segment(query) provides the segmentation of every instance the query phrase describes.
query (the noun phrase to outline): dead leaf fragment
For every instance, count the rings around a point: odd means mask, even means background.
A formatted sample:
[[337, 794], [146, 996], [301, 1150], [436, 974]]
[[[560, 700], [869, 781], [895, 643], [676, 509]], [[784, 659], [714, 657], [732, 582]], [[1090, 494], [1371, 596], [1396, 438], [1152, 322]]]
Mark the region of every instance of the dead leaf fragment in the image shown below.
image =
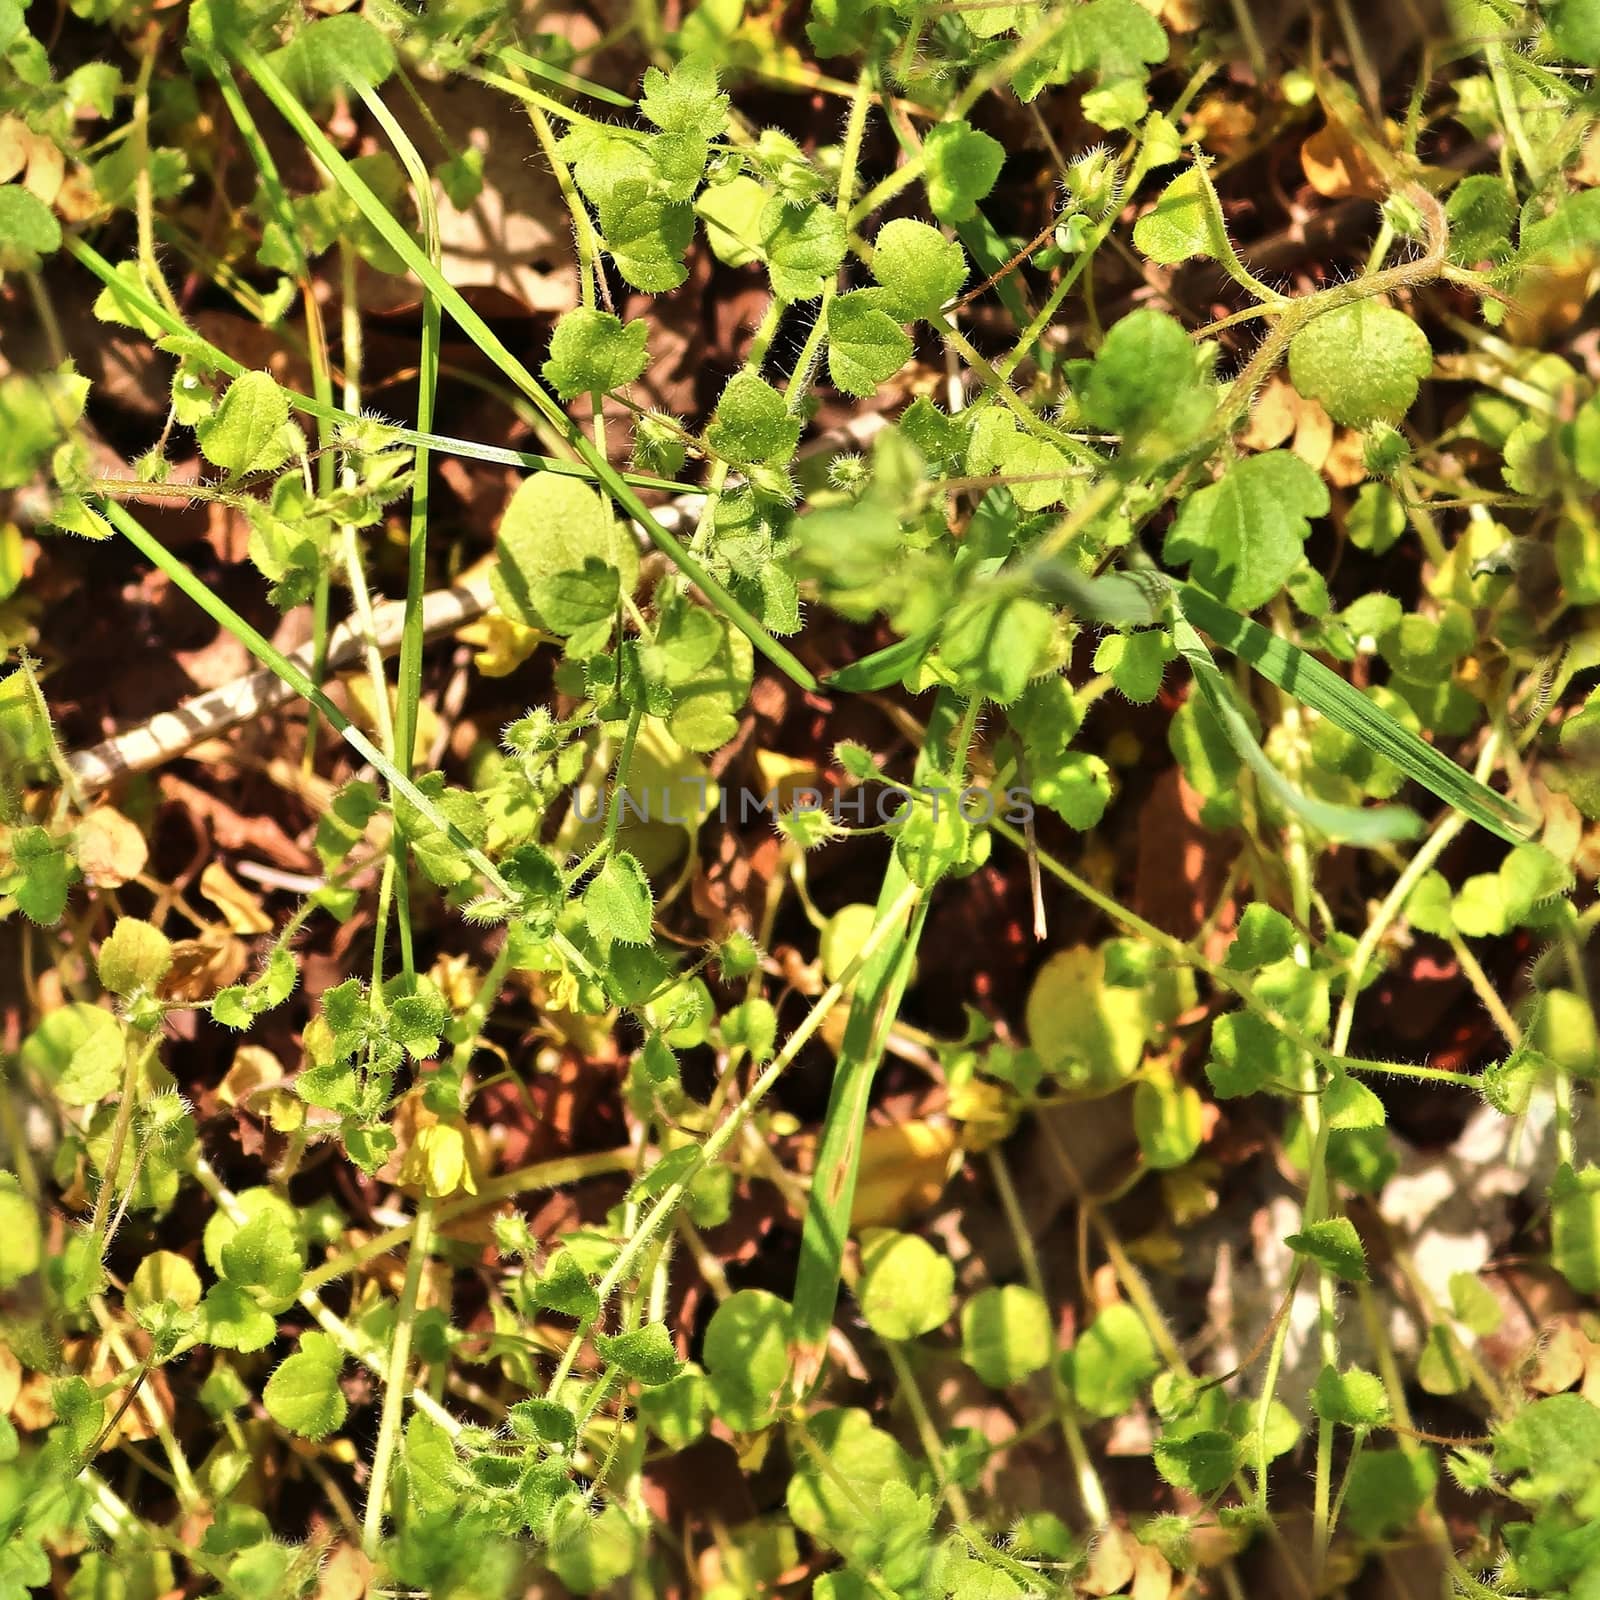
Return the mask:
[[212, 861], [203, 871], [200, 882], [200, 892], [220, 910], [229, 928], [238, 935], [248, 936], [272, 931], [273, 923], [264, 910], [259, 897], [239, 883], [220, 862]]
[[120, 887], [143, 871], [148, 859], [148, 848], [142, 832], [135, 823], [112, 807], [102, 805], [90, 812], [78, 827], [78, 862], [88, 882], [97, 887], [113, 888]]
[[958, 1149], [957, 1131], [950, 1123], [921, 1120], [900, 1124], [871, 1126], [865, 1130], [857, 1185], [852, 1208], [851, 1228], [898, 1225], [928, 1210], [937, 1200], [949, 1175], [951, 1158]]
[[1330, 198], [1360, 197], [1382, 199], [1388, 192], [1388, 186], [1378, 165], [1341, 122], [1331, 121], [1304, 141], [1301, 148], [1301, 160], [1308, 182], [1317, 193]]

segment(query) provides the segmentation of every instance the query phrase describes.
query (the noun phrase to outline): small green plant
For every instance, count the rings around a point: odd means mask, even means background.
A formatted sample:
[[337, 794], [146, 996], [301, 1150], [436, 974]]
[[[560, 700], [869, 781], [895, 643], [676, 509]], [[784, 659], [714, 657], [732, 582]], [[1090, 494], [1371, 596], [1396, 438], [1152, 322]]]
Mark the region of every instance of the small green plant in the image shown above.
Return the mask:
[[[1600, 1294], [1600, 1178], [1578, 1116], [1600, 1058], [1590, 987], [1600, 666], [1600, 374], [1579, 317], [1600, 265], [1599, 14], [1591, 0], [1468, 0], [1383, 73], [1343, 4], [1269, 49], [1245, 4], [1227, 26], [1135, 0], [1051, 4], [708, 1], [682, 12], [645, 3], [592, 45], [498, 7], [74, 3], [62, 27], [0, 13], [0, 274], [49, 356], [0, 378], [0, 629], [18, 664], [0, 683], [0, 933], [14, 952], [0, 1108], [0, 1593], [513, 1596], [537, 1581], [578, 1593], [968, 1600], [1083, 1593], [1355, 1592], [1368, 1555], [1418, 1537], [1455, 1594], [1581, 1596], [1600, 1582], [1600, 1422], [1592, 1376], [1495, 1345], [1501, 1305], [1475, 1263], [1439, 1291], [1382, 1201], [1400, 1165], [1395, 1086], [1550, 1135], [1553, 1175], [1533, 1189], [1518, 1256], [1579, 1300]], [[151, 863], [145, 779], [102, 804], [51, 719], [64, 645], [30, 597], [74, 536], [159, 576], [303, 707], [303, 742], [270, 778], [295, 795], [317, 876], [277, 873], [271, 912], [215, 862], [168, 882]], [[485, 200], [486, 156], [437, 114], [442, 93], [510, 110], [570, 232], [574, 291], [535, 352], [451, 279], [446, 225]], [[1227, 1178], [1217, 1128], [1236, 1118], [1295, 1180], [1298, 1223], [1276, 1230], [1273, 1302], [1250, 1330], [1207, 1328], [1169, 1274]], [[940, 902], [1021, 882], [1040, 948], [1019, 1016], [987, 996], [959, 1037], [917, 1024]], [[915, 1129], [991, 1203], [1013, 1263], [1000, 1271], [876, 1194], [875, 1095], [893, 1052], [937, 1092]], [[744, 772], [792, 769], [850, 803], [784, 808], [753, 915], [725, 915], [699, 860], [701, 827]], [[1372, 226], [1364, 256], [1251, 267], [1249, 163], [1280, 151]], [[692, 283], [759, 288], [764, 308], [703, 407], [652, 408], [657, 326]], [[109, 471], [105, 405], [69, 294], [161, 375], [163, 421], [129, 465]], [[1432, 950], [1487, 1022], [1442, 1062], [1383, 1037], [1378, 996], [1418, 982], [1416, 950]], [[1184, 934], [1146, 904], [1124, 850], [1183, 810], [1220, 870]], [[1014, 1171], [1018, 1128], [1036, 1127], [1080, 1219], [1080, 1292]], [[441, 463], [517, 474], [480, 569], [440, 501]], [[476, 663], [453, 698], [423, 694], [431, 602], [453, 587]], [[253, 599], [168, 534], [168, 510], [198, 505], [239, 531]], [[1127, 1144], [1113, 1193], [1077, 1170], [1056, 1119], [1097, 1101]], [[488, 394], [538, 450], [440, 433], [446, 385]], [[609, 1082], [607, 1146], [552, 1114], [556, 1057]], [[369, 281], [414, 300], [415, 358], [375, 379]], [[712, 1453], [746, 1479], [741, 1517], [663, 1483]], [[759, 745], [766, 690], [816, 720], [805, 760]], [[241, 360], [195, 303], [196, 286], [307, 377]], [[783, 1282], [720, 1252], [761, 1194]], [[863, 838], [875, 853], [865, 895], [820, 910], [812, 889]], [[1043, 1450], [1064, 1492], [1022, 1503], [1006, 1474], [1020, 1450]], [[819, 1056], [831, 1063], [809, 1151], [788, 1090]], [[1104, 1472], [1112, 1423], [1147, 1441], [1142, 1480]], [[1016, 169], [1017, 127], [1049, 165], [1046, 197]], [[530, 1196], [566, 1192], [569, 1222], [535, 1233]], [[308, 619], [299, 654], [257, 624], [274, 610]], [[510, 1103], [546, 1157], [505, 1156]], [[221, 1085], [199, 1079], [195, 1039], [230, 1060]], [[400, 606], [392, 676], [379, 615], [391, 590]], [[860, 448], [812, 445], [842, 415]], [[538, 701], [503, 715], [495, 679]], [[338, 612], [356, 644], [339, 685]]]

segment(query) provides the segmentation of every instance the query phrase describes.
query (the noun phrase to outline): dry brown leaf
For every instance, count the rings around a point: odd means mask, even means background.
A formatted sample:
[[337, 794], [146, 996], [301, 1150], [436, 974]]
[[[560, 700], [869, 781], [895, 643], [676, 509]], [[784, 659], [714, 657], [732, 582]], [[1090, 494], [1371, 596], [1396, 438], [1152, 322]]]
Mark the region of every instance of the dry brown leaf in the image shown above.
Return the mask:
[[1572, 1321], [1562, 1320], [1543, 1330], [1532, 1370], [1526, 1380], [1529, 1387], [1542, 1394], [1553, 1395], [1573, 1388], [1582, 1380], [1600, 1352]]
[[22, 1368], [15, 1354], [6, 1345], [0, 1345], [0, 1415], [10, 1415], [22, 1383]]
[[163, 997], [173, 1000], [195, 1001], [209, 998], [219, 989], [235, 982], [244, 972], [248, 963], [248, 951], [239, 938], [221, 927], [203, 929], [197, 938], [176, 941], [173, 946], [173, 963], [161, 987]]
[[94, 809], [81, 822], [78, 829], [78, 862], [88, 882], [96, 887], [119, 888], [143, 871], [148, 859], [148, 849], [143, 833], [135, 823], [112, 807], [102, 806]]
[[1368, 476], [1365, 461], [1365, 445], [1361, 434], [1355, 429], [1341, 428], [1335, 431], [1333, 443], [1327, 454], [1322, 467], [1323, 474], [1331, 484], [1337, 487], [1353, 487], [1365, 481]]
[[1504, 338], [1517, 345], [1538, 348], [1568, 331], [1582, 314], [1594, 295], [1597, 272], [1597, 252], [1590, 248], [1559, 264], [1542, 266], [1538, 271], [1524, 273], [1518, 281], [1515, 299], [1504, 323]]
[[1130, 1592], [1132, 1600], [1167, 1600], [1174, 1588], [1175, 1575], [1170, 1565], [1154, 1547], [1138, 1544], [1135, 1555], [1135, 1573]]
[[1191, 131], [1198, 135], [1207, 150], [1225, 156], [1247, 142], [1258, 124], [1256, 113], [1249, 105], [1221, 94], [1205, 96], [1193, 113]]
[[1087, 1569], [1077, 1584], [1085, 1593], [1099, 1597], [1109, 1596], [1122, 1590], [1134, 1576], [1140, 1547], [1130, 1531], [1112, 1526], [1101, 1533], [1090, 1551]]
[[1285, 376], [1276, 373], [1261, 390], [1253, 406], [1240, 440], [1250, 449], [1263, 451], [1277, 448], [1294, 433], [1302, 399]]
[[237, 934], [247, 936], [269, 932], [273, 927], [273, 922], [263, 909], [260, 898], [237, 881], [220, 862], [214, 861], [206, 865], [200, 880], [200, 892], [220, 910], [229, 928]]
[[439, 220], [443, 276], [460, 291], [488, 291], [470, 297], [489, 313], [559, 313], [577, 304], [577, 274], [572, 254], [568, 216], [555, 180], [537, 150], [526, 115], [510, 97], [459, 80], [443, 85], [422, 83], [421, 94], [438, 126], [431, 131], [417, 110], [402, 102], [395, 113], [421, 146], [480, 150], [484, 153], [483, 187], [476, 201], [463, 212], [441, 198]]
[[1301, 162], [1310, 186], [1318, 193], [1328, 198], [1363, 197], [1381, 199], [1387, 195], [1389, 187], [1381, 170], [1364, 148], [1341, 122], [1334, 120], [1306, 139], [1301, 146]]
[[1333, 422], [1319, 402], [1301, 398], [1291, 451], [1315, 470], [1320, 471], [1327, 457], [1333, 441]]
[[231, 1107], [246, 1107], [252, 1098], [267, 1088], [281, 1084], [285, 1078], [284, 1066], [275, 1055], [264, 1047], [246, 1043], [237, 1048], [233, 1061], [216, 1090], [218, 1100]]
[[362, 1600], [370, 1592], [374, 1569], [372, 1561], [357, 1548], [341, 1542], [334, 1547], [320, 1569], [316, 1600]]

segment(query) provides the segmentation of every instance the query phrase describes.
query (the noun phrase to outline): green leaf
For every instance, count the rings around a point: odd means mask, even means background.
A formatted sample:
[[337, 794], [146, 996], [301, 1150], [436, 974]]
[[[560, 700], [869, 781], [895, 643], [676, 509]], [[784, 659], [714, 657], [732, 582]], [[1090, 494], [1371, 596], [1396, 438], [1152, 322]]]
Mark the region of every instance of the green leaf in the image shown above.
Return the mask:
[[1094, 1418], [1111, 1418], [1131, 1410], [1144, 1386], [1163, 1368], [1144, 1322], [1131, 1306], [1119, 1301], [1102, 1309], [1061, 1360], [1062, 1372], [1077, 1405]]
[[940, 658], [970, 693], [1006, 706], [1017, 700], [1031, 680], [1047, 667], [1049, 648], [1055, 636], [1055, 618], [1046, 606], [1027, 596], [1005, 595], [998, 597], [980, 595], [957, 607], [939, 639]]
[[372, 23], [354, 12], [316, 18], [298, 29], [289, 44], [267, 56], [269, 63], [299, 100], [311, 106], [324, 106], [341, 86], [377, 88], [394, 72], [396, 63], [393, 47]]
[[1177, 594], [1184, 616], [1223, 647], [1244, 658], [1256, 672], [1338, 726], [1491, 833], [1511, 843], [1521, 843], [1534, 824], [1510, 802], [1481, 783], [1312, 656], [1189, 585], [1181, 585]]
[[1474, 1272], [1461, 1271], [1452, 1275], [1449, 1282], [1450, 1297], [1453, 1313], [1470, 1331], [1480, 1337], [1488, 1337], [1498, 1330], [1503, 1320], [1501, 1303], [1494, 1293]]
[[121, 917], [97, 954], [97, 970], [102, 984], [111, 993], [123, 996], [154, 988], [171, 967], [173, 956], [171, 940], [152, 924], [135, 918]]
[[945, 239], [934, 227], [909, 219], [894, 219], [879, 231], [874, 242], [870, 270], [885, 292], [884, 308], [897, 322], [938, 319], [945, 304], [958, 294], [967, 276], [967, 261], [959, 243]]
[[1398, 422], [1414, 402], [1420, 380], [1432, 369], [1432, 351], [1424, 333], [1406, 314], [1372, 300], [1360, 300], [1317, 316], [1289, 342], [1289, 372], [1295, 388], [1304, 396], [1319, 401], [1335, 421], [1360, 428], [1374, 422]]
[[978, 203], [991, 192], [1006, 158], [1003, 144], [986, 133], [974, 129], [964, 120], [936, 123], [923, 142], [927, 192], [931, 208], [940, 221], [950, 225], [966, 221], [975, 215]]
[[1302, 558], [1302, 548], [1310, 530], [1308, 519], [1327, 514], [1330, 499], [1320, 476], [1297, 456], [1282, 450], [1250, 456], [1233, 464], [1220, 481], [1190, 495], [1167, 533], [1163, 553], [1166, 562], [1189, 564], [1193, 580], [1219, 600], [1241, 611], [1254, 610], [1275, 597]]
[[1361, 487], [1346, 519], [1346, 531], [1353, 545], [1376, 554], [1383, 554], [1395, 544], [1407, 526], [1405, 510], [1395, 491], [1383, 483], [1369, 482]]
[[[891, 1435], [873, 1426], [867, 1411], [828, 1409], [807, 1418], [806, 1427], [815, 1451], [797, 1454], [785, 1499], [790, 1517], [800, 1530], [849, 1558], [871, 1560], [885, 1545], [879, 1514], [887, 1495], [919, 1499], [925, 1474]], [[927, 1533], [925, 1521], [920, 1528], [907, 1514], [910, 1508], [891, 1499], [899, 1523], [910, 1522], [913, 1538], [925, 1560]]]
[[1123, 633], [1109, 633], [1100, 640], [1093, 659], [1094, 671], [1108, 674], [1119, 692], [1134, 704], [1150, 704], [1159, 694], [1165, 667], [1176, 653], [1164, 631], [1156, 628]]
[[1007, 487], [1018, 507], [1029, 512], [1062, 502], [1071, 483], [1071, 467], [1065, 455], [1054, 444], [1022, 430], [1010, 414], [996, 407], [981, 412], [967, 447], [967, 470], [974, 476], [998, 475], [1008, 480]]
[[599, 1313], [600, 1303], [589, 1273], [569, 1248], [558, 1248], [551, 1256], [530, 1287], [530, 1296], [536, 1305], [577, 1318], [580, 1322], [590, 1320]]
[[1330, 1365], [1325, 1365], [1312, 1391], [1312, 1405], [1318, 1416], [1326, 1420], [1353, 1428], [1368, 1429], [1385, 1424], [1390, 1414], [1388, 1398], [1382, 1380], [1374, 1374], [1357, 1366], [1341, 1371]]
[[61, 247], [62, 237], [60, 225], [51, 209], [20, 183], [8, 183], [0, 187], [0, 273], [11, 271], [34, 271], [39, 268], [42, 256], [52, 254]]
[[75, 1002], [48, 1013], [22, 1044], [21, 1059], [24, 1067], [43, 1076], [64, 1105], [89, 1106], [114, 1092], [122, 1079], [125, 1050], [124, 1032], [111, 1012], [84, 1002]]
[[855, 1291], [866, 1324], [881, 1338], [901, 1341], [914, 1339], [942, 1325], [951, 1313], [954, 1297], [954, 1266], [948, 1257], [919, 1236], [886, 1230], [871, 1230], [862, 1238], [862, 1274]]
[[1520, 234], [1519, 265], [1541, 264], [1560, 265], [1580, 257], [1600, 242], [1600, 189], [1588, 188], [1561, 197], [1549, 214], [1532, 221], [1524, 211]]
[[823, 294], [824, 279], [833, 276], [845, 258], [848, 230], [844, 219], [831, 207], [819, 204], [794, 206], [777, 197], [765, 204], [758, 222], [759, 247], [768, 265], [774, 293], [787, 301], [809, 301]]
[[1560, 1393], [1526, 1404], [1495, 1432], [1494, 1460], [1497, 1473], [1516, 1480], [1513, 1494], [1535, 1505], [1543, 1501], [1591, 1498], [1600, 1470], [1600, 1408], [1579, 1393]]
[[625, 1376], [651, 1387], [667, 1384], [683, 1370], [670, 1336], [663, 1323], [653, 1322], [617, 1336], [596, 1335], [596, 1346], [603, 1360], [618, 1367]]
[[683, 1450], [705, 1434], [710, 1408], [710, 1390], [705, 1374], [697, 1367], [689, 1366], [682, 1369], [664, 1385], [644, 1390], [638, 1397], [637, 1408], [640, 1420], [671, 1451]]
[[265, 1311], [280, 1312], [292, 1304], [299, 1291], [304, 1263], [303, 1247], [279, 1214], [265, 1210], [240, 1229], [221, 1249], [222, 1274], [229, 1283], [242, 1290]]
[[1560, 54], [1573, 63], [1591, 68], [1600, 68], [1600, 7], [1592, 0], [1553, 0], [1545, 9], [1552, 40]]
[[688, 277], [684, 259], [692, 238], [694, 214], [689, 204], [665, 202], [647, 180], [629, 180], [616, 184], [598, 203], [599, 222], [606, 249], [610, 251], [618, 269], [630, 286], [655, 295], [675, 288]]
[[1225, 1485], [1233, 1474], [1237, 1461], [1238, 1447], [1232, 1435], [1221, 1430], [1202, 1429], [1174, 1438], [1165, 1435], [1155, 1443], [1154, 1458], [1157, 1469], [1165, 1480], [1177, 1487], [1202, 1496], [1210, 1495]]
[[1457, 265], [1473, 269], [1482, 261], [1497, 262], [1511, 252], [1510, 236], [1516, 222], [1517, 209], [1514, 194], [1503, 177], [1487, 174], [1474, 174], [1464, 178], [1453, 190], [1445, 207], [1449, 230], [1449, 257]]
[[40, 825], [14, 829], [8, 842], [13, 867], [4, 876], [4, 888], [31, 922], [41, 926], [53, 926], [64, 914], [70, 886], [77, 873], [64, 839], [57, 837]]
[[1135, 1087], [1133, 1109], [1135, 1133], [1145, 1161], [1155, 1170], [1172, 1170], [1185, 1164], [1199, 1148], [1202, 1135], [1202, 1102], [1194, 1086], [1176, 1083], [1164, 1074], [1142, 1078]]
[[1573, 1288], [1583, 1294], [1600, 1293], [1600, 1168], [1591, 1163], [1576, 1171], [1564, 1163], [1557, 1171], [1550, 1190], [1552, 1242], [1552, 1263]]
[[737, 268], [762, 259], [761, 224], [770, 200], [768, 192], [757, 180], [745, 174], [739, 174], [725, 182], [711, 184], [702, 190], [694, 203], [694, 212], [706, 222], [705, 238], [716, 258], [728, 266]]
[[218, 1347], [243, 1353], [250, 1353], [263, 1349], [273, 1341], [277, 1333], [276, 1319], [252, 1301], [244, 1291], [231, 1283], [222, 1282], [213, 1285], [207, 1292], [202, 1303], [200, 1327], [205, 1341]]
[[281, 1227], [300, 1244], [302, 1267], [305, 1258], [298, 1214], [288, 1202], [267, 1187], [251, 1187], [238, 1192], [234, 1198], [243, 1219], [238, 1221], [227, 1211], [218, 1208], [207, 1219], [202, 1236], [203, 1253], [208, 1264], [219, 1277], [225, 1276], [223, 1251], [242, 1229], [263, 1215], [272, 1216], [274, 1227]]
[[1029, 1038], [1047, 1073], [1061, 1080], [1069, 1092], [1102, 1094], [1125, 1082], [1138, 1069], [1147, 1043], [1164, 1020], [1182, 1007], [1185, 981], [1173, 976], [1144, 987], [1122, 987], [1108, 983], [1105, 950], [1084, 946], [1072, 946], [1053, 953], [1037, 974], [1026, 1003], [1025, 1018]]
[[1368, 1278], [1364, 1250], [1353, 1223], [1343, 1216], [1318, 1220], [1284, 1241], [1297, 1253], [1307, 1257], [1332, 1274], [1347, 1281], [1364, 1282]]
[[1013, 1386], [1047, 1365], [1054, 1351], [1054, 1330], [1048, 1307], [1034, 1290], [1018, 1285], [981, 1289], [966, 1302], [961, 1311], [962, 1358], [990, 1388], [1002, 1389]]
[[575, 308], [560, 318], [552, 338], [550, 356], [540, 370], [561, 397], [567, 401], [583, 393], [615, 391], [636, 380], [645, 371], [648, 324], [642, 319], [624, 325], [616, 315], [587, 308]]
[[827, 345], [829, 372], [835, 386], [849, 395], [870, 396], [911, 358], [913, 344], [900, 325], [876, 305], [877, 292], [863, 289], [834, 299], [827, 308]]
[[1359, 1539], [1375, 1541], [1394, 1535], [1409, 1527], [1432, 1493], [1438, 1475], [1434, 1454], [1425, 1448], [1374, 1449], [1370, 1445], [1350, 1463], [1342, 1519]]
[[1163, 191], [1155, 206], [1136, 221], [1133, 237], [1136, 247], [1150, 259], [1164, 265], [1173, 265], [1189, 259], [1212, 257], [1210, 202], [1199, 169], [1191, 168], [1172, 181]]
[[338, 1381], [344, 1355], [329, 1336], [309, 1331], [301, 1336], [299, 1350], [278, 1366], [268, 1379], [261, 1398], [269, 1415], [290, 1432], [311, 1439], [321, 1439], [334, 1431], [343, 1423], [348, 1407]]
[[627, 944], [647, 944], [650, 938], [653, 907], [653, 897], [648, 877], [641, 863], [628, 852], [616, 852], [610, 856], [584, 891], [583, 901], [585, 918], [592, 933], [605, 946], [615, 941]]
[[739, 1290], [719, 1305], [705, 1331], [703, 1351], [715, 1414], [733, 1430], [749, 1433], [758, 1431], [774, 1421], [777, 1407], [790, 1378], [791, 1307], [775, 1295], [761, 1290]]
[[1178, 321], [1152, 308], [1141, 308], [1122, 318], [1108, 331], [1081, 397], [1086, 422], [1123, 436], [1124, 451], [1147, 450], [1157, 455], [1181, 447], [1195, 438], [1212, 412], [1212, 386], [1203, 374], [1195, 347]]
[[741, 371], [731, 379], [719, 400], [705, 436], [709, 448], [734, 467], [781, 466], [793, 455], [803, 423], [790, 413], [780, 393], [750, 371]]
[[504, 513], [496, 540], [497, 563], [491, 575], [491, 589], [500, 608], [511, 619], [530, 626], [547, 625], [538, 603], [541, 593], [569, 621], [586, 594], [593, 599], [592, 560], [616, 572], [619, 593], [631, 593], [638, 580], [639, 553], [625, 526], [618, 522], [598, 494], [576, 477], [538, 471], [522, 482]]
[[32, 1203], [21, 1193], [14, 1174], [0, 1170], [0, 1291], [8, 1290], [39, 1269], [42, 1260], [43, 1238], [38, 1214]]
[[1295, 950], [1296, 936], [1293, 924], [1280, 912], [1264, 903], [1254, 902], [1245, 907], [1224, 961], [1227, 967], [1236, 971], [1251, 972], [1291, 956]]
[[233, 380], [213, 414], [196, 427], [201, 450], [207, 460], [231, 475], [273, 470], [285, 462], [295, 448], [295, 431], [289, 427], [289, 399], [285, 391], [266, 372], [248, 372]]
[[665, 133], [692, 133], [709, 140], [717, 137], [726, 129], [728, 121], [728, 96], [718, 89], [716, 70], [711, 60], [703, 56], [688, 56], [666, 73], [653, 66], [646, 71], [639, 106], [641, 113]]
[[1235, 1012], [1219, 1017], [1213, 1027], [1210, 1056], [1205, 1071], [1219, 1098], [1234, 1098], [1255, 1093], [1271, 1085], [1287, 1085], [1296, 1064], [1296, 1051], [1278, 1031], [1252, 1012]]

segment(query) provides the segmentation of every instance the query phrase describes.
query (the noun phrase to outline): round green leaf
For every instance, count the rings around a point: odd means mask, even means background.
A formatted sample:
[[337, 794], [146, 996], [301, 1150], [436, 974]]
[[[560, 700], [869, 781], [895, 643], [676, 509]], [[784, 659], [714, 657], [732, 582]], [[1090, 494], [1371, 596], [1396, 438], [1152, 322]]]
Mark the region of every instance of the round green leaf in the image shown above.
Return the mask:
[[0, 187], [0, 272], [37, 270], [42, 256], [53, 253], [60, 248], [62, 237], [60, 225], [51, 208], [20, 184], [8, 183]]
[[338, 1382], [343, 1355], [327, 1335], [308, 1332], [301, 1337], [299, 1350], [288, 1358], [270, 1375], [263, 1392], [263, 1404], [271, 1417], [290, 1432], [311, 1439], [322, 1439], [341, 1425], [347, 1413], [346, 1401]]
[[1034, 1291], [1018, 1284], [981, 1290], [961, 1309], [962, 1357], [988, 1386], [999, 1389], [1008, 1388], [1043, 1368], [1050, 1361], [1054, 1346], [1054, 1331], [1048, 1307]]
[[98, 953], [97, 968], [102, 984], [111, 992], [120, 996], [127, 996], [139, 990], [153, 989], [170, 967], [173, 959], [171, 941], [158, 929], [149, 923], [135, 918], [124, 917], [119, 919]]
[[123, 1030], [111, 1013], [91, 1004], [77, 1002], [50, 1012], [23, 1043], [21, 1056], [24, 1067], [41, 1074], [52, 1084], [57, 1097], [67, 1105], [90, 1106], [115, 1091], [122, 1078], [125, 1047]]
[[954, 1267], [949, 1259], [921, 1237], [889, 1230], [871, 1230], [862, 1239], [862, 1275], [855, 1290], [864, 1318], [873, 1331], [886, 1340], [910, 1340], [939, 1327], [949, 1316], [953, 1305]]
[[771, 1423], [790, 1374], [791, 1307], [767, 1290], [741, 1290], [719, 1305], [707, 1328], [703, 1343], [703, 1361], [708, 1373], [714, 1412], [730, 1427], [740, 1432], [755, 1432]]
[[497, 563], [491, 575], [491, 589], [501, 610], [515, 621], [538, 627], [543, 622], [534, 591], [559, 574], [582, 573], [590, 558], [616, 570], [621, 592], [630, 594], [637, 583], [639, 553], [627, 530], [612, 515], [597, 493], [577, 478], [540, 471], [522, 481], [502, 519], [496, 542]]
[[1432, 368], [1432, 352], [1424, 332], [1404, 313], [1371, 300], [1361, 300], [1317, 316], [1290, 342], [1289, 367], [1292, 383], [1302, 395], [1320, 402], [1334, 421], [1358, 427], [1375, 422], [1397, 422], [1415, 401], [1419, 382]]
[[1144, 1385], [1162, 1368], [1146, 1325], [1132, 1307], [1120, 1302], [1103, 1308], [1062, 1359], [1062, 1371], [1077, 1404], [1092, 1416], [1104, 1418], [1116, 1416], [1130, 1410]]
[[899, 322], [938, 318], [944, 305], [958, 294], [966, 278], [967, 263], [960, 244], [945, 239], [935, 227], [909, 219], [894, 219], [880, 230], [874, 243], [871, 267], [877, 281], [887, 293], [883, 308]]

